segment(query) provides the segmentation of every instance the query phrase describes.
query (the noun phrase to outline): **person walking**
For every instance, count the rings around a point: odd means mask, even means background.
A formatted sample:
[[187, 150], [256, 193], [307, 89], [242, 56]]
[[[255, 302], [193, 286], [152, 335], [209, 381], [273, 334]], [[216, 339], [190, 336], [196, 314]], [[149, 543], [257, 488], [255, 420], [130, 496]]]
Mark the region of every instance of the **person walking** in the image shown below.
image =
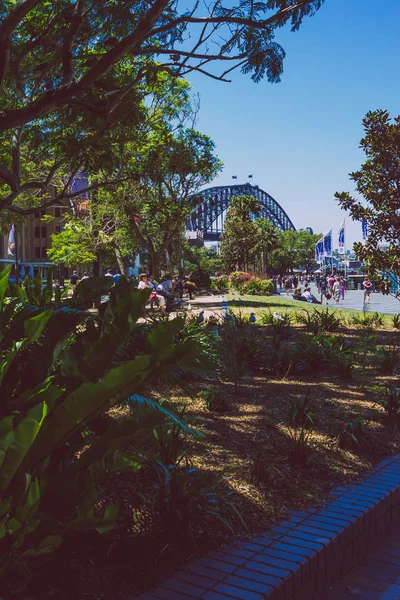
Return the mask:
[[286, 292], [286, 295], [290, 295], [289, 294], [291, 287], [291, 282], [289, 278], [287, 276], [284, 281], [285, 288]]
[[80, 278], [76, 270], [74, 270], [70, 278], [70, 285], [71, 283], [73, 293], [74, 293]]
[[332, 287], [332, 290], [333, 296], [335, 300], [335, 304], [337, 305], [339, 304], [340, 296], [340, 282], [339, 277], [336, 277], [335, 281]]
[[346, 282], [345, 278], [342, 278], [340, 281], [340, 292], [343, 302], [346, 290]]
[[363, 281], [364, 293], [363, 303], [369, 305], [370, 303], [370, 296], [372, 285], [371, 281], [370, 281], [367, 276], [366, 279]]

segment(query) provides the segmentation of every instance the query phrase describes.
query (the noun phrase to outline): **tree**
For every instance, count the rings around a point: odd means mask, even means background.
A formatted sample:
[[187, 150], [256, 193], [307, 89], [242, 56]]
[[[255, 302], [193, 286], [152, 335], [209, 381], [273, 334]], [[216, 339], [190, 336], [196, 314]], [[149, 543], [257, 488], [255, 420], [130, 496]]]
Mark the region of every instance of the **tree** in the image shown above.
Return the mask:
[[[48, 194], [59, 167], [58, 154], [53, 152], [38, 177], [24, 167], [24, 136], [36, 127], [44, 139], [52, 118], [62, 125], [66, 119], [72, 119], [72, 130], [84, 128], [88, 120], [94, 120], [100, 132], [111, 131], [119, 117], [136, 111], [127, 108], [127, 98], [132, 95], [141, 98], [141, 93], [161, 73], [174, 77], [183, 77], [194, 70], [222, 81], [228, 81], [228, 74], [239, 67], [243, 73], [250, 73], [255, 83], [265, 77], [272, 82], [278, 82], [283, 69], [284, 49], [274, 41], [275, 30], [289, 23], [293, 31], [299, 28], [304, 17], [314, 15], [324, 0], [282, 0], [255, 3], [251, 0], [242, 0], [237, 6], [223, 7], [219, 0], [207, 4], [195, 2], [191, 10], [184, 9], [180, 3], [163, 0], [143, 3], [136, 0], [118, 0], [114, 2], [81, 0], [60, 0], [56, 2], [45, 0], [4, 0], [0, 6], [0, 129], [2, 152], [0, 167], [1, 195], [0, 209], [14, 207], [14, 200], [24, 194]], [[223, 66], [222, 73], [213, 71], [213, 65]], [[56, 193], [62, 197], [69, 194], [66, 188]]]
[[[348, 210], [353, 220], [367, 222], [368, 236], [364, 245], [360, 242], [354, 244], [354, 249], [359, 259], [367, 262], [369, 273], [376, 278], [376, 283], [382, 290], [387, 288], [382, 274], [394, 277], [400, 285], [400, 228], [400, 115], [392, 120], [386, 110], [369, 111], [363, 120], [365, 135], [359, 144], [366, 155], [366, 160], [359, 170], [349, 174], [350, 179], [355, 182], [357, 195], [363, 199], [353, 197], [349, 192], [336, 193], [335, 196], [343, 209]], [[396, 295], [400, 299], [400, 291]]]
[[196, 203], [196, 192], [204, 185], [210, 182], [223, 165], [214, 154], [215, 143], [207, 136], [191, 128], [177, 130], [175, 134], [165, 130], [158, 131], [150, 137], [147, 146], [134, 156], [132, 161], [132, 171], [136, 173], [138, 185], [123, 186], [122, 199], [134, 235], [139, 245], [149, 253], [152, 267], [152, 273], [155, 278], [159, 278], [160, 264], [166, 260], [169, 271], [171, 266], [170, 257], [173, 245], [181, 245], [187, 217]]
[[267, 218], [260, 218], [253, 221], [257, 229], [256, 243], [253, 250], [257, 264], [258, 262], [258, 269], [261, 273], [266, 274], [268, 273], [271, 252], [277, 248], [279, 241], [278, 232], [274, 225]]
[[203, 184], [210, 182], [222, 165], [213, 153], [214, 144], [210, 138], [190, 128], [178, 129], [174, 134], [167, 125], [152, 132], [140, 147], [130, 144], [125, 151], [127, 181], [115, 186], [112, 191], [102, 187], [96, 194], [96, 202], [91, 203], [89, 215], [83, 219], [70, 219], [70, 227], [64, 232], [53, 237], [53, 246], [49, 253], [50, 259], [65, 262], [64, 255], [68, 260], [68, 264], [78, 264], [80, 260], [75, 260], [71, 237], [71, 229], [79, 233], [75, 237], [76, 256], [80, 256], [84, 247], [87, 256], [111, 251], [123, 273], [125, 257], [135, 255], [140, 248], [147, 250], [150, 258], [153, 276], [158, 279], [161, 267], [166, 263], [169, 271], [172, 249], [180, 244], [187, 217], [196, 200], [194, 195]]
[[225, 270], [229, 272], [236, 270], [238, 265], [239, 270], [248, 270], [258, 238], [258, 234], [259, 230], [252, 220], [251, 215], [259, 216], [260, 210], [260, 205], [256, 198], [252, 196], [241, 195], [233, 197], [227, 212], [224, 225], [224, 231], [222, 235], [221, 250], [221, 257]]
[[277, 248], [272, 252], [271, 265], [277, 272], [284, 273], [295, 268], [300, 269], [306, 269], [308, 272], [318, 264], [315, 261], [315, 243], [322, 236], [309, 233], [305, 231], [297, 231], [287, 230], [279, 232]]

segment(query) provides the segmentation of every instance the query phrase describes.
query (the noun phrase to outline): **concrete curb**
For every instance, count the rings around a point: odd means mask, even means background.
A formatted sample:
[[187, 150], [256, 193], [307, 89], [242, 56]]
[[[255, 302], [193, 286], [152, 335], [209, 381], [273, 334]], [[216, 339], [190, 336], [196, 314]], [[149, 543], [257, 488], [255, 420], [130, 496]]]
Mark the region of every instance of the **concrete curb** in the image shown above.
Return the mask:
[[347, 573], [364, 555], [387, 537], [400, 517], [400, 455], [385, 460], [375, 468], [359, 483], [335, 489], [332, 501], [316, 508], [302, 512], [292, 511], [288, 520], [274, 527], [250, 541], [226, 547], [219, 551], [212, 551], [167, 579], [158, 588], [140, 596], [138, 600], [185, 600], [197, 598], [209, 600], [316, 600], [318, 595], [337, 579]]

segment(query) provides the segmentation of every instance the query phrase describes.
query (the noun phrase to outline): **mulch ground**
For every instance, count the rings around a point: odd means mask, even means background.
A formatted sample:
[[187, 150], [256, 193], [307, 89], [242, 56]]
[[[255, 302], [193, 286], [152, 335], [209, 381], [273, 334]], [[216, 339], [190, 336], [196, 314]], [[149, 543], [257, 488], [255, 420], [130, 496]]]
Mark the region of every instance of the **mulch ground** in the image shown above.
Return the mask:
[[[352, 379], [344, 380], [327, 373], [273, 379], [260, 373], [244, 381], [235, 395], [232, 384], [225, 382], [214, 382], [221, 390], [226, 401], [226, 409], [222, 412], [211, 412], [196, 394], [205, 384], [200, 382], [190, 383], [190, 397], [178, 387], [161, 386], [150, 392], [155, 399], [166, 398], [175, 407], [186, 405], [185, 419], [205, 435], [205, 442], [186, 438], [185, 449], [192, 468], [221, 477], [221, 488], [232, 494], [232, 500], [246, 524], [246, 529], [238, 518], [234, 518], [235, 536], [251, 536], [284, 518], [290, 509], [302, 509], [327, 498], [334, 487], [356, 480], [386, 456], [400, 451], [400, 436], [396, 428], [389, 427], [384, 411], [379, 402], [384, 386], [399, 386], [399, 376], [380, 376], [368, 362], [364, 369], [358, 366]], [[120, 529], [105, 535], [91, 534], [70, 536], [62, 548], [39, 565], [28, 567], [3, 598], [77, 600], [82, 599], [131, 600], [144, 590], [153, 587], [173, 570], [209, 547], [232, 539], [232, 533], [216, 522], [213, 536], [204, 535], [188, 542], [178, 534], [171, 536], [151, 512], [147, 514], [139, 493], [145, 496], [152, 493], [153, 479], [145, 472], [138, 475], [116, 474], [100, 489], [104, 499], [121, 505]], [[313, 407], [312, 416], [305, 431], [307, 442], [307, 465], [296, 464], [299, 430], [290, 421], [290, 401], [306, 393]], [[398, 331], [385, 329], [377, 331], [376, 345], [388, 345], [397, 341]], [[110, 410], [105, 420], [125, 419], [130, 415], [127, 407]], [[348, 423], [356, 424], [363, 418], [363, 432], [357, 439], [343, 432], [352, 430]], [[360, 337], [360, 329], [347, 329], [347, 336]]]

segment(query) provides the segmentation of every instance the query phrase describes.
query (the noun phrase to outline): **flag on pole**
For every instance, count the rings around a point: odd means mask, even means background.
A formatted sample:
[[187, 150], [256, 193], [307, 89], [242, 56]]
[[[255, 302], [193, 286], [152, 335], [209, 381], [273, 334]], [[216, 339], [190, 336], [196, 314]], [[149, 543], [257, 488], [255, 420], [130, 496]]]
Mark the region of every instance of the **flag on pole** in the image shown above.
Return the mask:
[[315, 261], [320, 264], [323, 260], [324, 254], [324, 245], [323, 241], [324, 239], [322, 236], [317, 242], [315, 246]]
[[368, 233], [368, 223], [366, 219], [363, 219], [362, 222], [362, 239], [365, 240], [366, 240], [369, 234]]
[[329, 258], [333, 257], [332, 256], [332, 228], [330, 231], [323, 236], [323, 251], [324, 257]]
[[254, 177], [253, 176], [252, 174], [250, 175], [248, 175], [248, 177], [249, 179]]
[[15, 225], [13, 224], [10, 231], [8, 241], [8, 255], [14, 257], [15, 257]]
[[344, 254], [345, 252], [345, 223], [344, 219], [339, 228], [338, 235], [338, 248], [339, 254]]
[[238, 178], [235, 174], [234, 176], [233, 174], [232, 179], [237, 179]]

